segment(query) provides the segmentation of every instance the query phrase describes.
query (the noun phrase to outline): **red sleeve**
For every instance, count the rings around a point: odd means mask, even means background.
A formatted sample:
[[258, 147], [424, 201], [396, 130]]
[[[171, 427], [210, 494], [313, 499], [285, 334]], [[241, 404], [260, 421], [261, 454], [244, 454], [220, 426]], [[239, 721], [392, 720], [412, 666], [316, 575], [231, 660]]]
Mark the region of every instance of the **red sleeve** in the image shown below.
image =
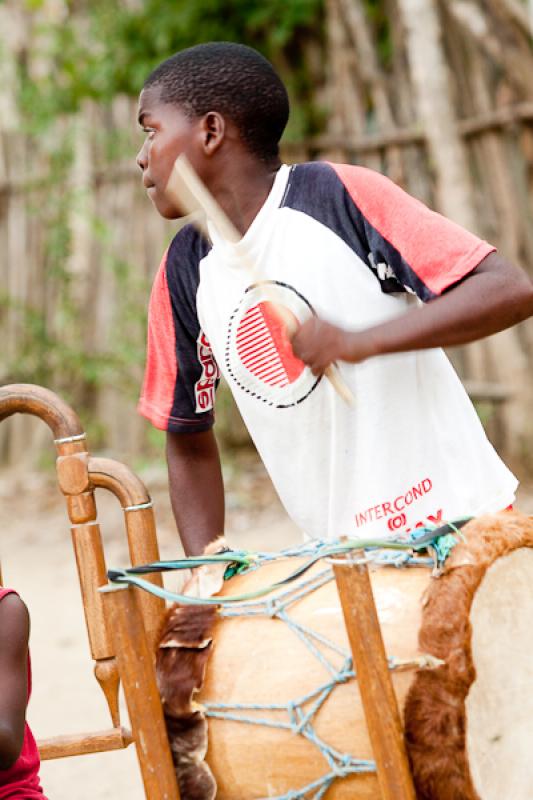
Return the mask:
[[199, 264], [207, 246], [192, 226], [187, 226], [178, 232], [163, 259], [154, 282], [149, 305], [146, 368], [138, 411], [159, 429], [179, 433], [204, 432], [213, 426], [215, 393], [220, 375], [210, 345], [200, 327], [196, 307], [196, 299], [199, 277]]
[[[393, 270], [400, 283], [412, 289], [424, 299], [432, 295], [438, 295], [472, 271], [495, 248], [455, 223], [428, 208], [422, 203], [409, 195], [380, 173], [358, 166], [331, 164], [362, 217], [367, 239], [375, 260], [384, 259]], [[429, 290], [426, 296], [418, 290], [418, 282]]]
[[174, 325], [166, 272], [168, 249], [163, 258], [155, 279], [152, 289], [149, 306], [146, 362], [143, 386], [138, 407], [139, 413], [147, 418], [156, 428], [166, 431], [174, 402], [174, 392], [178, 369], [176, 357], [176, 347]]

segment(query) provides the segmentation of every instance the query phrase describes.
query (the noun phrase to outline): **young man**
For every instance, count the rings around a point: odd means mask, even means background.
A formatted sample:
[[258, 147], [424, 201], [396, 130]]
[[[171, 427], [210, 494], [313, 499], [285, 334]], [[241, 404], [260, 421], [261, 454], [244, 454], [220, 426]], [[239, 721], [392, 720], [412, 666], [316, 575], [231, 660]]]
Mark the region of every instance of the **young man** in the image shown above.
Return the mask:
[[28, 649], [29, 629], [29, 616], [25, 604], [13, 590], [0, 587], [0, 800], [20, 798], [27, 800], [46, 800], [39, 782], [39, 773], [40, 760], [36, 744], [30, 729], [26, 722], [26, 709], [31, 689], [31, 680]]
[[[220, 370], [227, 380], [246, 423], [287, 511], [309, 537], [388, 535], [423, 523], [504, 508], [513, 502], [517, 481], [495, 454], [455, 373], [440, 348], [467, 343], [519, 322], [533, 313], [533, 285], [527, 276], [495, 253], [493, 247], [423, 206], [378, 173], [355, 166], [312, 163], [289, 167], [280, 163], [277, 147], [289, 114], [286, 90], [270, 64], [254, 50], [237, 44], [213, 43], [186, 49], [164, 62], [149, 77], [140, 96], [139, 121], [147, 135], [137, 159], [146, 189], [160, 215], [173, 220], [183, 214], [164, 191], [176, 156], [184, 153], [244, 239], [232, 245], [208, 221], [209, 239], [188, 224], [178, 232], [164, 257], [151, 296], [145, 381], [139, 411], [166, 432], [172, 506], [186, 552], [195, 554], [224, 529], [224, 503], [220, 463], [212, 427], [215, 390]], [[242, 265], [243, 252], [300, 325], [290, 343], [260, 282], [252, 286]], [[334, 361], [355, 397], [354, 407], [346, 406], [321, 374]]]

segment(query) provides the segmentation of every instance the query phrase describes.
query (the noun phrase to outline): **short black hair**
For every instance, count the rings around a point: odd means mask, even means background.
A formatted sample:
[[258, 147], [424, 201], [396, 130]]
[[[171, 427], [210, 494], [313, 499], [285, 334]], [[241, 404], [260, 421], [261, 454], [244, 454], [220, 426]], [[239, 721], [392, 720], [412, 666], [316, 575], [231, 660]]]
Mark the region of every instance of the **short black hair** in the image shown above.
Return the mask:
[[279, 141], [286, 126], [289, 114], [289, 102], [286, 88], [270, 62], [254, 49], [241, 44], [226, 42], [211, 42], [191, 47], [181, 51], [161, 63], [146, 80], [143, 88], [160, 87], [162, 102], [178, 105], [189, 117], [199, 117], [210, 111], [217, 111], [232, 120], [238, 129], [242, 140], [249, 150], [260, 159], [267, 162], [279, 156]]

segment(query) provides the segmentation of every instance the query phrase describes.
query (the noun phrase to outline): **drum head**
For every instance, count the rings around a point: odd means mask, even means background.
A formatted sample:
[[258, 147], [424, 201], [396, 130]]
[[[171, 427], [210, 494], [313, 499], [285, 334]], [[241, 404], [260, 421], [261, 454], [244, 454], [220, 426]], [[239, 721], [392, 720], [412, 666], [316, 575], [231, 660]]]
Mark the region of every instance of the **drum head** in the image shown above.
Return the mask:
[[533, 637], [530, 632], [533, 615], [533, 519], [518, 514], [506, 513], [478, 518], [464, 528], [465, 541], [455, 548], [441, 577], [432, 582], [423, 615], [419, 639], [421, 649], [445, 661], [445, 665], [429, 673], [420, 673], [411, 687], [405, 704], [405, 733], [419, 800], [531, 800], [533, 789]]
[[471, 646], [476, 678], [466, 699], [466, 748], [473, 783], [482, 800], [529, 800], [533, 793], [533, 653], [532, 623], [533, 619], [533, 548], [520, 548], [496, 561], [488, 570], [474, 598], [470, 616], [472, 628]]

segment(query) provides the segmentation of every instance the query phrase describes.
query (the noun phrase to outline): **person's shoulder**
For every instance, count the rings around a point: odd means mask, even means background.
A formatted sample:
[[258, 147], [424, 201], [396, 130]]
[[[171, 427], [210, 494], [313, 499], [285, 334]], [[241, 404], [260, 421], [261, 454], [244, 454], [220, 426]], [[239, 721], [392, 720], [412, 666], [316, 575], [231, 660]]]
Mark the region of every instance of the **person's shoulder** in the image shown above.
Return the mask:
[[391, 200], [396, 202], [400, 199], [409, 197], [402, 189], [387, 176], [377, 171], [364, 166], [356, 165], [331, 163], [329, 165], [346, 191], [356, 203], [364, 204], [369, 201], [377, 200], [382, 203]]
[[314, 216], [324, 204], [342, 193], [342, 185], [329, 163], [324, 161], [297, 163], [291, 167], [284, 196], [281, 204], [281, 208], [287, 208], [305, 212]]
[[326, 175], [331, 172], [332, 166], [330, 162], [323, 160], [304, 162], [294, 164], [291, 168], [293, 172], [303, 175], [317, 177]]
[[309, 202], [317, 202], [324, 203], [330, 201], [334, 203], [342, 202], [346, 193], [353, 195], [354, 193], [371, 191], [376, 182], [380, 185], [388, 179], [370, 169], [356, 165], [338, 164], [327, 161], [317, 161], [297, 164], [292, 166], [283, 205], [291, 207], [306, 207]]
[[325, 183], [337, 180], [336, 179], [333, 165], [326, 161], [313, 161], [311, 162], [305, 162], [296, 164], [291, 167], [290, 184], [298, 183], [301, 184], [310, 184]]
[[0, 586], [0, 614], [5, 615], [18, 615], [22, 617], [28, 614], [26, 605], [22, 599], [16, 591], [12, 589], [5, 589]]
[[364, 166], [349, 164], [332, 162], [325, 160], [305, 162], [293, 165], [291, 170], [294, 177], [302, 180], [331, 181], [340, 180], [342, 183], [347, 178], [364, 182], [370, 180], [388, 180], [382, 174]]
[[176, 233], [168, 249], [162, 265], [165, 276], [166, 284], [171, 295], [181, 298], [189, 296], [192, 304], [195, 297], [199, 282], [200, 263], [211, 249], [211, 245], [207, 238], [192, 224], [187, 224]]
[[1, 637], [5, 643], [14, 643], [18, 640], [27, 642], [29, 634], [29, 613], [26, 605], [17, 593], [11, 591], [3, 595], [0, 601], [0, 627]]
[[186, 262], [197, 265], [209, 251], [211, 247], [210, 243], [194, 224], [190, 223], [182, 227], [175, 235], [168, 249], [168, 254], [167, 258], [170, 263], [177, 262], [182, 264]]

